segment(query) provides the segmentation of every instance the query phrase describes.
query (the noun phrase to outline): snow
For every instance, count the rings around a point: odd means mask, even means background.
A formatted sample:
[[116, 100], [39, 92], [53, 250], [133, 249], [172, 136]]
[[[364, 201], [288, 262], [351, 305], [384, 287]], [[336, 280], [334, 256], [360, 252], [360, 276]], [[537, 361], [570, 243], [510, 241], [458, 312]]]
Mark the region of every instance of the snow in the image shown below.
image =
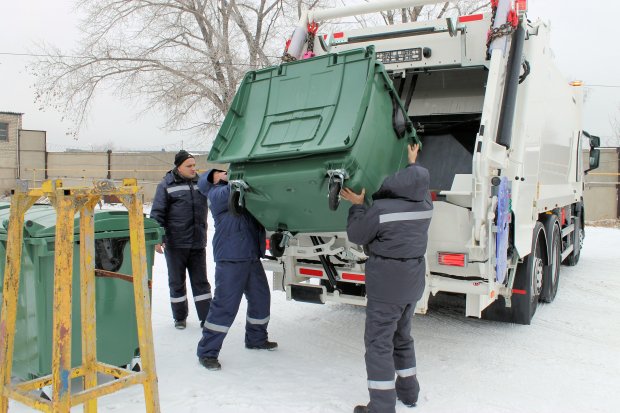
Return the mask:
[[[416, 340], [417, 368], [421, 391], [417, 409], [409, 409], [397, 402], [397, 412], [433, 413], [438, 412], [616, 412], [620, 403], [620, 278], [619, 229], [587, 227], [580, 263], [575, 267], [562, 266], [559, 292], [553, 304], [539, 306], [531, 326], [512, 325], [464, 317], [464, 299], [445, 295], [434, 298], [428, 315], [415, 315], [412, 334]], [[207, 371], [198, 364], [195, 352], [201, 333], [195, 310], [191, 307], [187, 330], [174, 329], [169, 304], [166, 265], [163, 256], [156, 254], [153, 276], [153, 325], [161, 411], [177, 413], [193, 412], [210, 413], [314, 413], [351, 412], [355, 405], [367, 402], [363, 338], [364, 308], [334, 303], [320, 305], [286, 301], [283, 292], [273, 292], [269, 334], [280, 346], [274, 353], [244, 349], [245, 301], [223, 345], [220, 357], [223, 369], [215, 372]], [[142, 386], [134, 386], [99, 400], [99, 412], [145, 412]], [[10, 412], [32, 411], [17, 402], [11, 401]], [[213, 286], [214, 263], [208, 262], [209, 277]], [[81, 406], [72, 410], [80, 413]]]

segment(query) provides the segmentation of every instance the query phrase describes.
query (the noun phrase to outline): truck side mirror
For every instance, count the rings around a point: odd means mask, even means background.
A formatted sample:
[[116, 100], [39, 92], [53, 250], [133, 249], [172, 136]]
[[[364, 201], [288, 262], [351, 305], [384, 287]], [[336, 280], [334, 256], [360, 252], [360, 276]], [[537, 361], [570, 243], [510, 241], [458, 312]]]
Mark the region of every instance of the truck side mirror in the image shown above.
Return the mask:
[[590, 142], [589, 164], [589, 168], [583, 173], [587, 173], [586, 174], [590, 171], [599, 167], [600, 159], [600, 149], [598, 149], [600, 146], [600, 137], [594, 135], [590, 135], [587, 131], [583, 131], [583, 135], [588, 138]]
[[590, 146], [591, 148], [595, 148], [600, 147], [600, 137], [592, 135], [590, 135]]
[[589, 167], [588, 172], [599, 167], [600, 157], [600, 149], [593, 148], [590, 150], [589, 161]]

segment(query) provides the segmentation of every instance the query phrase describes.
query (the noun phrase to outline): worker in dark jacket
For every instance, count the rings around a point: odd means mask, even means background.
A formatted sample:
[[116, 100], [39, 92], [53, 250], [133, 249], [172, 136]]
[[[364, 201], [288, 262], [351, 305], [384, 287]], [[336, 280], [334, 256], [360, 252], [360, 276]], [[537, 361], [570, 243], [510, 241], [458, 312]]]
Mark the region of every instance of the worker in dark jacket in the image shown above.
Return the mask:
[[197, 183], [200, 176], [196, 173], [196, 163], [194, 157], [184, 149], [175, 155], [174, 169], [168, 172], [157, 188], [150, 215], [154, 219], [165, 229], [163, 243], [155, 246], [156, 252], [165, 254], [167, 264], [171, 304], [175, 327], [179, 329], [185, 329], [188, 312], [188, 304], [186, 288], [186, 271], [188, 272], [196, 310], [202, 327], [209, 311], [212, 296], [211, 287], [207, 279], [206, 260], [207, 198], [198, 191]]
[[228, 211], [228, 200], [231, 192], [226, 171], [212, 169], [202, 176], [198, 183], [200, 191], [207, 196], [214, 220], [215, 230], [213, 241], [213, 255], [216, 263], [215, 278], [215, 295], [203, 331], [203, 336], [198, 345], [197, 354], [200, 363], [209, 370], [218, 370], [222, 368], [218, 360], [219, 353], [226, 335], [235, 318], [244, 293], [248, 302], [247, 306], [245, 344], [246, 348], [262, 350], [276, 350], [277, 343], [268, 341], [267, 327], [270, 317], [270, 292], [266, 276], [260, 261], [265, 252], [265, 230], [255, 218], [245, 210], [238, 216]]
[[386, 178], [377, 192], [372, 197], [374, 202], [370, 208], [364, 205], [365, 189], [359, 195], [347, 188], [340, 192], [343, 198], [352, 202], [348, 217], [347, 234], [350, 241], [367, 247], [369, 257], [365, 266], [367, 299], [365, 332], [364, 337], [366, 352], [365, 356], [370, 402], [367, 406], [356, 406], [353, 413], [394, 413], [397, 398], [410, 407], [417, 403], [419, 386], [416, 375], [416, 362], [413, 339], [410, 330], [416, 303], [422, 296], [425, 285], [425, 263], [424, 256], [427, 248], [428, 232], [433, 208], [429, 190], [429, 171], [415, 164], [419, 147], [408, 145], [409, 166]]

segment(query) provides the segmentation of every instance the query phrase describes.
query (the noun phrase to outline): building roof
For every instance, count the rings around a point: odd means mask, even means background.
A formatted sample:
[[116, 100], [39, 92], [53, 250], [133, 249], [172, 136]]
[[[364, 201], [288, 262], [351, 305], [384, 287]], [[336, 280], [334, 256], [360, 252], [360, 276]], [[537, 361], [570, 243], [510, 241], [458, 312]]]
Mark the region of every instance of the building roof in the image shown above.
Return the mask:
[[7, 111], [0, 111], [0, 114], [11, 115], [23, 115], [24, 113], [13, 112]]

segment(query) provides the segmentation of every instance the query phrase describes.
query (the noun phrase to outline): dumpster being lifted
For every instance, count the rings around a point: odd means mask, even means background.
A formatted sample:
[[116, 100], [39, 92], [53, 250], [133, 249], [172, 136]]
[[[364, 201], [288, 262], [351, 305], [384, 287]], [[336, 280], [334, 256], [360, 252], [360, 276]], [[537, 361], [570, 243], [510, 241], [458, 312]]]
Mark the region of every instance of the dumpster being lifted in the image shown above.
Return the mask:
[[[51, 205], [34, 205], [25, 213], [23, 246], [12, 375], [26, 380], [50, 374], [52, 365], [52, 331], [56, 211]], [[119, 366], [129, 365], [138, 353], [138, 342], [132, 276], [128, 211], [96, 210], [94, 215], [97, 337], [97, 359], [109, 364]], [[81, 365], [80, 268], [79, 236], [74, 241], [73, 268], [72, 331], [72, 366]], [[145, 219], [146, 256], [149, 280], [151, 276], [154, 256], [154, 245], [161, 241], [162, 230], [154, 220]], [[0, 282], [4, 282], [7, 234], [10, 210], [7, 204], [0, 204]], [[74, 220], [74, 233], [79, 235], [80, 221], [78, 213]]]
[[363, 48], [288, 63], [247, 73], [209, 153], [209, 162], [230, 163], [229, 180], [232, 189], [229, 207], [236, 212], [245, 207], [270, 231], [310, 232], [343, 231], [346, 225], [347, 208], [338, 208], [343, 183], [357, 191], [364, 187], [368, 198], [379, 188], [384, 178], [405, 165], [407, 161], [406, 143], [418, 141], [411, 121], [382, 63], [376, 59], [374, 47]]

